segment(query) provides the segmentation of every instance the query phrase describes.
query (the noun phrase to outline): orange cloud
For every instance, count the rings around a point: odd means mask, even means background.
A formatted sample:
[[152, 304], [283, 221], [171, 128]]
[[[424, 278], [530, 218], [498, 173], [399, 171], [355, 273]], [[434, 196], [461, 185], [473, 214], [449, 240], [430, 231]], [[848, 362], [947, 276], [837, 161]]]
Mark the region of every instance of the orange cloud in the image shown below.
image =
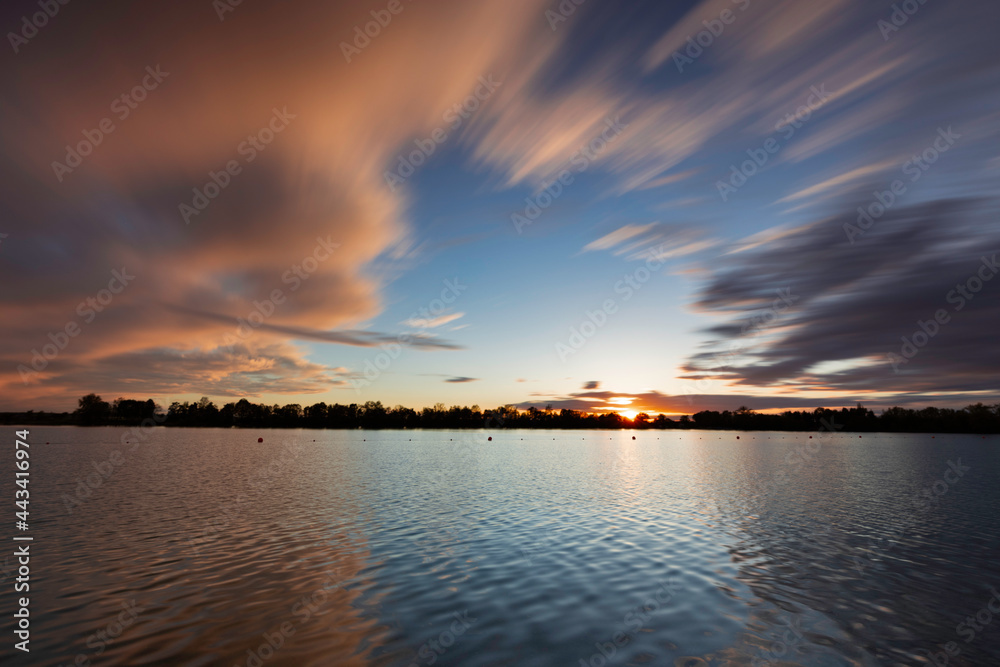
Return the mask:
[[[335, 387], [344, 374], [308, 362], [289, 339], [376, 345], [380, 334], [351, 334], [349, 330], [380, 313], [382, 279], [368, 270], [371, 260], [408, 242], [407, 189], [389, 190], [382, 174], [408, 143], [442, 125], [442, 114], [474, 90], [480, 77], [494, 72], [500, 80], [522, 57], [509, 46], [542, 37], [544, 4], [538, 0], [472, 3], [446, 2], [412, 5], [348, 64], [339, 43], [353, 39], [353, 27], [370, 18], [364, 9], [349, 3], [245, 4], [221, 22], [204, 2], [137, 7], [122, 3], [113, 17], [80, 14], [80, 22], [56, 22], [3, 79], [8, 95], [20, 102], [0, 108], [0, 137], [5, 149], [3, 194], [14, 216], [2, 249], [21, 258], [21, 265], [0, 267], [0, 278], [24, 287], [0, 302], [5, 318], [0, 386], [11, 403], [67, 406], [80, 391], [237, 393], [257, 391], [307, 393]], [[88, 322], [77, 311], [78, 304], [102, 290], [111, 271], [125, 266], [136, 279]], [[55, 175], [53, 161], [66, 162], [67, 148], [113, 126], [74, 169]], [[74, 321], [81, 329], [55, 356], [31, 363], [33, 355]], [[148, 76], [147, 66], [162, 73], [159, 82], [127, 105], [121, 100]], [[262, 316], [266, 323], [231, 345], [237, 319]], [[180, 207], [205, 203], [198, 193], [215, 193], [194, 215]], [[17, 366], [40, 371], [25, 385]]]

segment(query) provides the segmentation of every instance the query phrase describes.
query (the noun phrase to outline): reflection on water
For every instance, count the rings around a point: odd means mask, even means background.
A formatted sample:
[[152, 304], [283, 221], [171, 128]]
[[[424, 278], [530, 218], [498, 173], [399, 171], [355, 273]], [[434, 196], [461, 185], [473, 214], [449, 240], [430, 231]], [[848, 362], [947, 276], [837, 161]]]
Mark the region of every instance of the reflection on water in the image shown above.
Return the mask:
[[[121, 429], [33, 428], [32, 433], [32, 664], [351, 665], [755, 665], [1000, 664], [1000, 620], [993, 622], [991, 587], [1000, 587], [1000, 504], [998, 439], [966, 436], [672, 432], [601, 432], [363, 432], [158, 429], [124, 446]], [[0, 492], [11, 498], [13, 474], [3, 473]], [[12, 637], [9, 613], [4, 615], [4, 635]], [[9, 561], [1, 575], [11, 585]], [[0, 657], [13, 655], [9, 640]]]

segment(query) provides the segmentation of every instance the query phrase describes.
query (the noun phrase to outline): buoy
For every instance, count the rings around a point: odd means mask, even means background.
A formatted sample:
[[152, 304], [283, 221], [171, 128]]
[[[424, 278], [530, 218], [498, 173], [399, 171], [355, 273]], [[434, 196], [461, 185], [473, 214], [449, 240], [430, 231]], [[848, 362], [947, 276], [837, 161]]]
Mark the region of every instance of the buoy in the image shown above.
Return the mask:
[[490, 437], [492, 436], [488, 437], [488, 441], [492, 441], [492, 437]]
[[813, 437], [814, 436], [809, 436], [809, 439], [812, 439]]
[[736, 439], [740, 439], [740, 436], [737, 436]]
[[637, 438], [634, 436], [632, 436], [632, 440], [634, 440]]
[[258, 438], [258, 443], [262, 443], [263, 442], [263, 438], [261, 437]]

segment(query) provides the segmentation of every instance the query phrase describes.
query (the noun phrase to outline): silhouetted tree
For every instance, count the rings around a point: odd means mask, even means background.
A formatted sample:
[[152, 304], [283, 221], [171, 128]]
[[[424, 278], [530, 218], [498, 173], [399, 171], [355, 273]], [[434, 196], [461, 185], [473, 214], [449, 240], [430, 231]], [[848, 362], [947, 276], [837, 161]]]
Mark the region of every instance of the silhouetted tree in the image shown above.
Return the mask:
[[111, 406], [109, 420], [112, 423], [122, 425], [140, 425], [145, 419], [150, 418], [154, 415], [156, 408], [155, 403], [150, 399], [146, 401], [118, 398], [114, 402]]
[[[268, 406], [251, 402], [245, 398], [219, 408], [207, 397], [202, 397], [197, 403], [173, 402], [167, 410], [165, 425], [195, 427], [205, 426], [270, 428], [399, 429], [422, 428], [476, 429], [517, 428], [590, 429], [655, 428], [808, 431], [827, 429], [835, 423], [837, 430], [853, 431], [972, 433], [1000, 433], [1000, 404], [988, 405], [979, 403], [960, 409], [928, 407], [918, 410], [896, 407], [886, 409], [879, 415], [859, 404], [851, 408], [817, 408], [811, 411], [786, 411], [780, 414], [759, 413], [742, 405], [734, 411], [700, 411], [692, 416], [682, 414], [677, 423], [662, 414], [654, 417], [643, 411], [630, 420], [614, 412], [590, 413], [569, 409], [556, 412], [549, 406], [542, 410], [532, 406], [522, 411], [510, 404], [482, 411], [478, 405], [445, 407], [441, 402], [418, 411], [399, 405], [389, 409], [378, 401], [368, 401], [363, 406], [319, 403], [304, 408], [298, 404]], [[75, 413], [0, 413], [0, 424], [138, 425], [155, 415], [158, 408], [153, 401], [118, 398], [111, 405], [93, 393], [80, 398]]]
[[78, 408], [74, 414], [79, 425], [83, 426], [100, 425], [104, 425], [110, 423], [111, 407], [108, 402], [102, 400], [100, 396], [92, 393], [80, 398], [78, 402]]

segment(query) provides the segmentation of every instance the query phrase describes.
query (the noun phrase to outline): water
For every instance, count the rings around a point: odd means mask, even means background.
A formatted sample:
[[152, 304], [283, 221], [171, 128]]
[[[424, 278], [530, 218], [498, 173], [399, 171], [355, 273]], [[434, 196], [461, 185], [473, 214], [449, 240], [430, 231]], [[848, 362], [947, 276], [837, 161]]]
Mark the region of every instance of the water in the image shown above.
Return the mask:
[[[286, 665], [582, 665], [838, 665], [921, 664], [980, 665], [1000, 665], [1000, 615], [989, 611], [992, 586], [1000, 586], [1000, 438], [979, 436], [690, 432], [508, 431], [349, 432], [155, 429], [139, 438], [125, 429], [35, 428], [31, 428], [31, 652], [19, 664]], [[2, 661], [13, 655], [11, 574], [5, 573]], [[12, 450], [0, 476], [2, 497], [13, 498]]]

